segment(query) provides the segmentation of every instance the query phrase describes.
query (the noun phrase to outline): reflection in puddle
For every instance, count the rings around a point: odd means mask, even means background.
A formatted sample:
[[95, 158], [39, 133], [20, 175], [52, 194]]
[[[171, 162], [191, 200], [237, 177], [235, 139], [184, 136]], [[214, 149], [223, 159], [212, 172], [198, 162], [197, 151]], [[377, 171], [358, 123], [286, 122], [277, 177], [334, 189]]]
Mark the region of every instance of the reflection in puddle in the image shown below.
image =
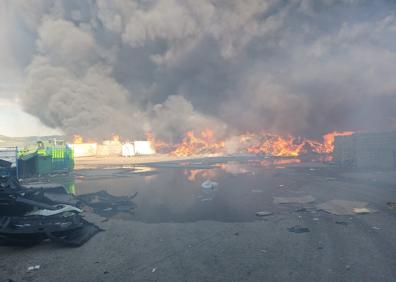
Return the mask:
[[[264, 167], [261, 159], [251, 160], [214, 162], [204, 161], [147, 165], [131, 166], [126, 168], [100, 169], [77, 171], [76, 182], [68, 186], [70, 192], [80, 195], [105, 191], [113, 196], [132, 197], [136, 192], [140, 195], [133, 200], [137, 207], [132, 215], [121, 212], [111, 218], [120, 218], [146, 222], [188, 222], [200, 220], [210, 220], [231, 222], [240, 221], [250, 221], [257, 220], [255, 214], [259, 210], [270, 210], [279, 208], [273, 202], [273, 189], [278, 189], [279, 177], [273, 177], [276, 168], [279, 164], [279, 160], [266, 160]], [[217, 183], [206, 189], [206, 183]]]

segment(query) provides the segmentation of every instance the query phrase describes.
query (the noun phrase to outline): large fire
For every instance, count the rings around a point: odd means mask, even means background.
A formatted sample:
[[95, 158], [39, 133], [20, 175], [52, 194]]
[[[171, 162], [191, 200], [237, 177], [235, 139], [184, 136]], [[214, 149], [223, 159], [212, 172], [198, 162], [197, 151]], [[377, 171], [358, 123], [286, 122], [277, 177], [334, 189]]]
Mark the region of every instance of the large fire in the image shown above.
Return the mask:
[[[219, 138], [212, 130], [206, 129], [199, 132], [191, 131], [186, 132], [184, 138], [178, 144], [173, 144], [154, 138], [153, 134], [147, 132], [146, 138], [153, 146], [156, 152], [166, 153], [175, 156], [210, 155], [222, 155], [236, 153], [243, 153], [260, 154], [278, 157], [297, 157], [308, 153], [325, 154], [331, 154], [334, 149], [334, 141], [336, 136], [349, 136], [355, 132], [349, 131], [340, 132], [336, 131], [324, 135], [322, 140], [317, 140], [263, 132], [261, 133], [246, 133], [235, 136], [231, 138]], [[79, 135], [74, 135], [73, 144], [79, 144], [83, 143], [83, 138]], [[119, 143], [121, 139], [119, 135], [112, 135], [112, 141]]]
[[[324, 135], [322, 140], [315, 140], [298, 137], [293, 137], [289, 135], [285, 136], [268, 133], [246, 133], [231, 139], [221, 139], [217, 138], [213, 131], [207, 129], [198, 133], [192, 131], [188, 131], [182, 141], [178, 144], [174, 145], [155, 139], [150, 135], [153, 143], [157, 151], [169, 153], [176, 156], [206, 155], [211, 154], [221, 155], [231, 153], [245, 153], [262, 154], [279, 157], [297, 157], [307, 153], [312, 152], [319, 154], [329, 154], [333, 152], [334, 148], [334, 141], [336, 136], [346, 136], [354, 134], [350, 131], [339, 132], [335, 131]], [[227, 144], [230, 142], [234, 143], [232, 152], [228, 151]]]
[[171, 152], [172, 155], [180, 156], [184, 156], [206, 154], [216, 154], [224, 152], [224, 141], [221, 140], [219, 141], [216, 140], [214, 132], [210, 130], [205, 130], [196, 135], [193, 131], [187, 131], [186, 136], [181, 143], [176, 146], [176, 149]]

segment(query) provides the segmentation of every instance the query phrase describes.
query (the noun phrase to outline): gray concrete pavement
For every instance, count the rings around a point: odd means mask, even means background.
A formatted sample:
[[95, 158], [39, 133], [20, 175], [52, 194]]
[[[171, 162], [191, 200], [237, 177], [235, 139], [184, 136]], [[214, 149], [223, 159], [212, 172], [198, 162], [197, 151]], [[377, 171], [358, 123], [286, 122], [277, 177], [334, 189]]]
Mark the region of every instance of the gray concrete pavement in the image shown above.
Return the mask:
[[[229, 222], [202, 220], [194, 222], [174, 222], [148, 223], [130, 220], [114, 219], [104, 222], [96, 215], [88, 213], [87, 217], [105, 229], [80, 248], [65, 248], [49, 243], [45, 243], [30, 248], [0, 247], [0, 281], [87, 281], [396, 281], [396, 210], [387, 207], [386, 202], [396, 199], [396, 186], [391, 180], [395, 173], [374, 173], [332, 174], [328, 171], [309, 171], [297, 168], [281, 175], [272, 175], [277, 181], [288, 184], [301, 183], [281, 191], [276, 187], [263, 196], [271, 202], [274, 195], [282, 196], [300, 194], [309, 194], [315, 196], [315, 203], [306, 205], [307, 210], [297, 212], [298, 205], [266, 205], [265, 208], [275, 212], [272, 216], [257, 219], [253, 213], [251, 221]], [[349, 200], [367, 201], [377, 212], [364, 215], [338, 216], [315, 210], [314, 205], [334, 198]], [[309, 228], [310, 232], [299, 234], [289, 232], [288, 227], [299, 225]], [[30, 265], [41, 265], [40, 270], [26, 271]], [[338, 220], [347, 224], [336, 224]], [[329, 175], [337, 179], [327, 179]]]

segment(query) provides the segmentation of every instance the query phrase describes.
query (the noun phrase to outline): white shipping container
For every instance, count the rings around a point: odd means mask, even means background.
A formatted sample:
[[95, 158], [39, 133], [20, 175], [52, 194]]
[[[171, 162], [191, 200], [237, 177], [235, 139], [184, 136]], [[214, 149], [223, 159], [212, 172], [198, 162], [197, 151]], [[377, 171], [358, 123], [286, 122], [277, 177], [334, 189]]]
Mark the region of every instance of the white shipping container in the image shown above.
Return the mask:
[[134, 144], [130, 143], [126, 143], [122, 145], [122, 156], [125, 157], [130, 157], [135, 155], [135, 153]]

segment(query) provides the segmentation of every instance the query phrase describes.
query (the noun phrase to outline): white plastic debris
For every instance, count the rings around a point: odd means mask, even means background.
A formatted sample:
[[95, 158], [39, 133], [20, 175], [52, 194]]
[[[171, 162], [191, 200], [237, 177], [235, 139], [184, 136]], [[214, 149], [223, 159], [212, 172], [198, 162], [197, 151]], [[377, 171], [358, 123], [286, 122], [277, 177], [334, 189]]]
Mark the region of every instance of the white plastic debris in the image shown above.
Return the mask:
[[30, 271], [39, 270], [41, 266], [39, 265], [35, 265], [33, 266], [29, 266], [27, 270]]
[[272, 212], [266, 211], [258, 211], [257, 213], [256, 211], [256, 216], [269, 216], [273, 214]]
[[152, 273], [156, 272], [156, 268], [153, 268], [152, 271]]
[[83, 211], [73, 206], [67, 205], [59, 205], [59, 209], [53, 210], [41, 209], [32, 211], [26, 214], [26, 216], [33, 216], [37, 215], [44, 216], [50, 216], [58, 214], [65, 212], [75, 212], [80, 213]]
[[353, 210], [352, 211], [357, 214], [367, 214], [371, 212], [368, 208], [353, 208]]
[[214, 189], [217, 185], [218, 187], [218, 183], [210, 180], [205, 180], [207, 181], [204, 181], [201, 185], [202, 188], [207, 189]]

